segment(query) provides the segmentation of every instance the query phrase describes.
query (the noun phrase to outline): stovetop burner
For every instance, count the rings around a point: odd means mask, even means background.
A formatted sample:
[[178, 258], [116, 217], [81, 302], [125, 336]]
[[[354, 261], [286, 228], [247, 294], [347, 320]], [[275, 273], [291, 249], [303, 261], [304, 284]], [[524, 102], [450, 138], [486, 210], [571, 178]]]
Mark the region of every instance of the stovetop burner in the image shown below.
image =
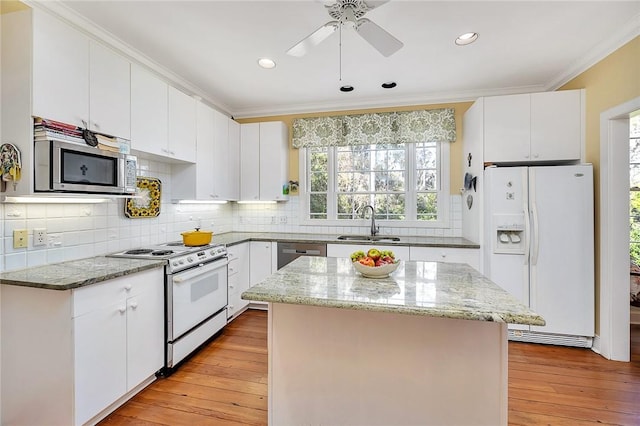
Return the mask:
[[172, 250], [156, 250], [151, 252], [151, 254], [155, 256], [164, 256], [169, 255], [174, 253], [174, 251]]
[[180, 242], [169, 242], [171, 243], [167, 243], [164, 245], [169, 246], [184, 246], [184, 243]]
[[132, 249], [134, 250], [129, 250], [125, 252], [125, 254], [140, 255], [152, 253], [154, 251], [151, 249]]

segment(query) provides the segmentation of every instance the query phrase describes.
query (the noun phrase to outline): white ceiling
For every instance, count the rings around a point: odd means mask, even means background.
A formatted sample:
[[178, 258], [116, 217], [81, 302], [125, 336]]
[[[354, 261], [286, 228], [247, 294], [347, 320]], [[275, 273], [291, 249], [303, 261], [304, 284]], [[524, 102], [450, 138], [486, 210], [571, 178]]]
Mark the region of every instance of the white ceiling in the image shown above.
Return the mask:
[[[69, 10], [79, 14], [158, 65], [173, 72], [184, 88], [236, 117], [240, 117], [468, 100], [485, 95], [552, 90], [640, 33], [640, 1], [411, 1], [393, 0], [369, 12], [366, 16], [402, 41], [405, 47], [386, 59], [352, 30], [345, 28], [342, 33], [342, 56], [339, 45], [339, 31], [332, 35], [303, 58], [290, 57], [284, 52], [330, 19], [322, 1], [241, 1], [71, 1], [63, 0], [67, 16], [78, 22], [78, 16], [69, 15]], [[472, 45], [461, 47], [454, 44], [456, 36], [469, 31], [479, 32], [479, 39]], [[278, 65], [271, 71], [256, 66], [259, 57], [271, 57]], [[337, 89], [344, 84], [354, 85], [354, 92], [342, 93]], [[380, 84], [389, 81], [398, 82], [395, 89], [382, 89]]]

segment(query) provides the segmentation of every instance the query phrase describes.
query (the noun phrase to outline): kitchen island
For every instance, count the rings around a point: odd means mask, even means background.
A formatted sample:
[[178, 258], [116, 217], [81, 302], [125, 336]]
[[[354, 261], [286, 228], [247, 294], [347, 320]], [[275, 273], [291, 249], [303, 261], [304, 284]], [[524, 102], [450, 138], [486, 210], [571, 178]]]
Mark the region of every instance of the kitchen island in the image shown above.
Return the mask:
[[269, 424], [438, 425], [507, 425], [507, 323], [544, 325], [544, 320], [467, 264], [404, 261], [389, 278], [374, 279], [364, 278], [354, 270], [349, 259], [310, 257], [301, 257], [241, 295], [245, 299], [269, 302], [268, 342], [269, 348]]

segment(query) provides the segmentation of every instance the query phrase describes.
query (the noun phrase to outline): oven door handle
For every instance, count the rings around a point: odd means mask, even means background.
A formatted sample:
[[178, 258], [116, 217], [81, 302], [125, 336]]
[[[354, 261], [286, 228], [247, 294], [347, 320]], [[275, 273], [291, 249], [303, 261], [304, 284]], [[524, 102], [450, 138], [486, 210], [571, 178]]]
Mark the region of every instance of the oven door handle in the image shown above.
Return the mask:
[[179, 276], [174, 276], [173, 281], [175, 283], [181, 283], [211, 272], [215, 270], [228, 264], [228, 259], [226, 258], [222, 260], [215, 261], [211, 263], [200, 265], [196, 270], [192, 272], [180, 273]]

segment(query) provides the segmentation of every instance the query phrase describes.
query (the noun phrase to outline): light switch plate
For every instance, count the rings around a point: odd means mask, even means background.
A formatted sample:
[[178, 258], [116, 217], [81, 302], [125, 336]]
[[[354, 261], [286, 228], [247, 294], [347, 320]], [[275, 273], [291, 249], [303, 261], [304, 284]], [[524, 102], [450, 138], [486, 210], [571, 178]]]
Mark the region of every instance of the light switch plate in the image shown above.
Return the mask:
[[28, 232], [25, 228], [25, 230], [14, 230], [13, 233], [13, 248], [27, 248], [28, 246]]

